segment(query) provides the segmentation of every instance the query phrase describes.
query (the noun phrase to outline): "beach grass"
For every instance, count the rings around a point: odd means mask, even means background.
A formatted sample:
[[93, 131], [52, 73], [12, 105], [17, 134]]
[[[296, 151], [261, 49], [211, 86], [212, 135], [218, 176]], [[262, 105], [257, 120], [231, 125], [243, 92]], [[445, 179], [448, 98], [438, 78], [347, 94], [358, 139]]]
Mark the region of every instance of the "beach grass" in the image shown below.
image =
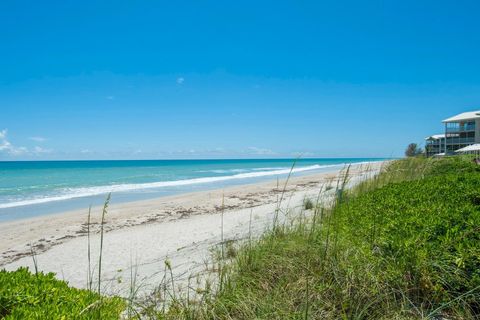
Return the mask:
[[249, 242], [238, 250], [226, 273], [222, 275], [223, 285], [218, 292], [211, 292], [197, 304], [174, 304], [165, 313], [154, 315], [158, 318], [209, 319], [474, 319], [480, 316], [480, 170], [469, 158], [456, 157], [443, 159], [414, 158], [396, 161], [383, 168], [380, 174], [347, 191], [346, 187], [349, 177], [347, 169], [338, 180], [336, 187], [337, 198], [333, 206], [327, 207], [319, 202], [313, 204], [314, 215], [307, 219], [299, 219], [292, 225], [275, 228], [253, 244]]

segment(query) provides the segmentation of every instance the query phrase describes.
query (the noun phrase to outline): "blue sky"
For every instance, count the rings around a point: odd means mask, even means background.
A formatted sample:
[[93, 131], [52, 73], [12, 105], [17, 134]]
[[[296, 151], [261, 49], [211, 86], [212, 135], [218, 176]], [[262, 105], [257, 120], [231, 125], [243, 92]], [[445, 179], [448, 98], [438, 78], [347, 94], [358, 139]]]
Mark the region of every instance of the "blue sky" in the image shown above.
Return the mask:
[[133, 1], [7, 1], [0, 1], [0, 160], [53, 159], [234, 158], [291, 157], [302, 152], [304, 156], [327, 157], [379, 157], [400, 156], [409, 142], [422, 143], [425, 136], [442, 132], [441, 120], [460, 112], [480, 109], [480, 1]]

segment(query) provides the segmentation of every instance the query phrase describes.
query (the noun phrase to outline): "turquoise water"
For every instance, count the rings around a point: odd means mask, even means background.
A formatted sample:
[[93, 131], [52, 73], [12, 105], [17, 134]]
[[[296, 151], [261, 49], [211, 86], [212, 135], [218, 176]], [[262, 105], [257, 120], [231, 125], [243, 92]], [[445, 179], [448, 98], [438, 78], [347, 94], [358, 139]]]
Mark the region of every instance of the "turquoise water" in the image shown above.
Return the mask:
[[[39, 161], [17, 162], [0, 162], [0, 221], [12, 220], [59, 212], [72, 209], [87, 208], [90, 204], [94, 205], [101, 204], [106, 195], [111, 191], [113, 203], [138, 200], [179, 193], [216, 188], [273, 179], [287, 175], [294, 161], [293, 159], [243, 160], [140, 160], [96, 161]], [[382, 159], [361, 158], [353, 159], [299, 159], [293, 170], [296, 175], [333, 170], [350, 163], [377, 161]]]

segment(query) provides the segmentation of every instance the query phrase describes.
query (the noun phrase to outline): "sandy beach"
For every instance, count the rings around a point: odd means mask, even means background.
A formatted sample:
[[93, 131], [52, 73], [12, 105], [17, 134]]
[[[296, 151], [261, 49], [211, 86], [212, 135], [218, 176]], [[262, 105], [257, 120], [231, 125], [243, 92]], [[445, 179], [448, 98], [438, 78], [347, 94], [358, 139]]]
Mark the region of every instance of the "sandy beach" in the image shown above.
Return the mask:
[[[208, 270], [213, 247], [221, 241], [221, 216], [223, 199], [223, 241], [237, 241], [253, 236], [258, 236], [271, 226], [274, 213], [277, 207], [286, 181], [274, 181], [231, 187], [222, 190], [204, 191], [135, 202], [116, 204], [113, 196], [106, 218], [103, 259], [102, 286], [104, 293], [127, 296], [133, 282], [143, 292], [150, 292], [158, 286], [164, 276], [165, 260], [171, 261], [173, 272], [179, 287], [186, 284], [187, 279]], [[74, 287], [85, 288], [87, 284], [88, 267], [87, 250], [87, 223], [88, 208], [81, 210], [30, 219], [0, 223], [0, 267], [11, 271], [25, 265], [34, 270], [33, 251], [39, 271], [56, 272], [58, 278], [66, 280]], [[307, 197], [315, 201], [320, 191], [328, 186], [334, 187], [322, 195], [324, 201], [333, 196], [340, 170], [331, 172], [290, 178], [281, 202], [282, 212], [288, 212], [289, 217], [283, 216], [283, 221], [294, 218], [303, 212], [303, 202]], [[383, 162], [352, 165], [350, 172], [350, 186], [378, 172]], [[99, 225], [102, 207], [94, 207], [91, 212], [91, 236], [92, 268], [98, 259]]]

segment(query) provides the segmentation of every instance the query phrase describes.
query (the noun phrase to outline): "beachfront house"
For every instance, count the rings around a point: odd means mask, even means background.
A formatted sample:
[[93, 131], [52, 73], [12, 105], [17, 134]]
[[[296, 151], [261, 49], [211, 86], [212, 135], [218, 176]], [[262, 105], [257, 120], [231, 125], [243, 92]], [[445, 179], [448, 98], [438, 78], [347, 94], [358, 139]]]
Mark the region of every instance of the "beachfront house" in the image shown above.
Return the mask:
[[[480, 143], [480, 111], [471, 111], [462, 113], [441, 121], [445, 124], [444, 149], [441, 149], [447, 154], [454, 154], [458, 150], [474, 144]], [[438, 152], [442, 154], [442, 151]]]
[[477, 157], [480, 156], [480, 144], [473, 144], [462, 148], [455, 151], [456, 154], [467, 154], [476, 155]]
[[438, 135], [433, 135], [426, 138], [425, 139], [425, 152], [427, 157], [433, 156], [436, 155], [444, 155], [445, 153], [445, 134], [436, 134]]

